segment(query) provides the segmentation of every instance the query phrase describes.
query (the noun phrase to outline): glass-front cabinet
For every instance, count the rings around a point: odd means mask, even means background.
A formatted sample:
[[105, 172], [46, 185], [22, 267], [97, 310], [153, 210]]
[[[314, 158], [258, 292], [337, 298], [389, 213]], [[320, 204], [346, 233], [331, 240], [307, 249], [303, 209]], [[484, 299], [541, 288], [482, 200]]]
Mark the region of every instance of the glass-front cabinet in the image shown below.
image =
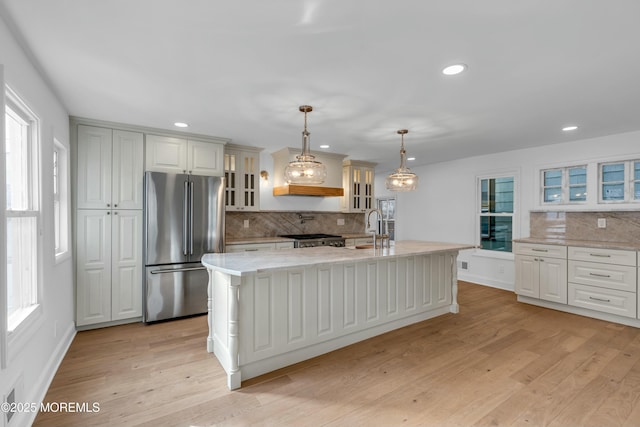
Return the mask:
[[341, 210], [344, 212], [366, 212], [374, 208], [374, 187], [375, 163], [347, 159], [343, 161], [343, 179], [344, 195], [341, 201]]
[[249, 147], [232, 144], [225, 145], [224, 163], [225, 189], [225, 203], [227, 211], [258, 211], [260, 208], [259, 198], [260, 194], [260, 154], [261, 148]]

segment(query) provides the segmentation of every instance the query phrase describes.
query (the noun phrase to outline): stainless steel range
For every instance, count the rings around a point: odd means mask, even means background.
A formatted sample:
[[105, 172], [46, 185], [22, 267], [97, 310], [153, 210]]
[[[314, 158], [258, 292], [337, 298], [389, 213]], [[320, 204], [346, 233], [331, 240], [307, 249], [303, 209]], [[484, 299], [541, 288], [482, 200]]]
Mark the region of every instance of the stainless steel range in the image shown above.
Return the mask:
[[294, 248], [300, 248], [322, 246], [341, 247], [345, 247], [345, 239], [342, 237], [337, 235], [321, 234], [295, 234], [291, 235], [283, 235], [279, 236], [294, 239]]

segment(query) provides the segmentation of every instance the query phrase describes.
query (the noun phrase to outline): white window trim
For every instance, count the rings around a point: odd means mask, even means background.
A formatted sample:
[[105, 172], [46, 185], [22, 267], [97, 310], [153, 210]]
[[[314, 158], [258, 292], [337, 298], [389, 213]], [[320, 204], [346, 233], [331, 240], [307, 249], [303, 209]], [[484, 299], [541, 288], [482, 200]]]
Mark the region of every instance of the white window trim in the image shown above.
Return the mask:
[[71, 258], [71, 247], [70, 192], [70, 151], [68, 146], [60, 142], [58, 139], [54, 138], [54, 145], [53, 149], [58, 152], [58, 187], [60, 191], [59, 197], [60, 211], [60, 222], [55, 222], [55, 211], [54, 214], [54, 227], [60, 226], [60, 250], [54, 246], [55, 263], [58, 264], [66, 260]]
[[[589, 191], [588, 184], [588, 164], [577, 164], [572, 166], [554, 167], [540, 169], [539, 179], [540, 181], [539, 191], [540, 204], [544, 206], [569, 205], [577, 205], [586, 204], [588, 200], [587, 196], [585, 196], [585, 200], [579, 201], [570, 201], [570, 191], [571, 187], [569, 176], [569, 171], [572, 169], [581, 168], [585, 169], [587, 181], [584, 185], [588, 196]], [[554, 201], [545, 201], [545, 188], [544, 174], [548, 171], [554, 171], [559, 169], [562, 173], [560, 189], [561, 187], [561, 199]]]
[[[8, 308], [7, 295], [7, 273], [6, 269], [7, 263], [6, 244], [0, 244], [0, 370], [6, 369], [8, 362], [8, 329], [7, 312]], [[0, 209], [0, 218], [2, 226], [0, 228], [0, 242], [6, 242], [6, 173], [0, 173], [0, 201], [3, 205]], [[5, 119], [0, 121], [0, 136], [2, 139], [2, 149], [0, 149], [0, 164], [6, 165]], [[4, 66], [0, 63], [0, 87], [4, 88]], [[0, 89], [0, 105], [5, 106], [5, 91]]]
[[[7, 364], [7, 359], [18, 350], [38, 328], [39, 321], [42, 317], [42, 285], [43, 281], [42, 224], [42, 214], [41, 210], [42, 202], [41, 182], [42, 158], [42, 146], [40, 138], [41, 133], [39, 117], [32, 110], [9, 86], [5, 84], [3, 94], [4, 94], [3, 113], [8, 105], [13, 109], [17, 109], [29, 116], [32, 122], [32, 137], [35, 141], [35, 159], [32, 173], [33, 185], [37, 196], [33, 202], [33, 209], [38, 212], [36, 216], [37, 228], [37, 266], [36, 303], [25, 309], [17, 316], [21, 321], [10, 330], [10, 325], [8, 321], [6, 296], [2, 307], [4, 323], [2, 331], [4, 336], [5, 353], [3, 362]], [[7, 260], [6, 255], [6, 243], [4, 243], [2, 264], [4, 270], [3, 274], [4, 286], [3, 295], [7, 294], [6, 271]], [[6, 197], [3, 197], [4, 222], [2, 228], [6, 230], [6, 221], [8, 217], [25, 215], [6, 211]], [[5, 150], [6, 139], [4, 129], [4, 113], [3, 115], [3, 154]], [[3, 181], [3, 194], [6, 188], [6, 182]], [[7, 159], [3, 155], [3, 162]]]
[[520, 202], [519, 198], [521, 181], [519, 168], [512, 170], [504, 170], [493, 172], [488, 172], [477, 175], [475, 185], [476, 197], [474, 217], [475, 243], [474, 256], [479, 256], [487, 258], [504, 259], [514, 259], [513, 252], [508, 252], [489, 250], [480, 248], [480, 235], [481, 231], [480, 229], [481, 201], [481, 180], [485, 179], [511, 177], [514, 177], [514, 190], [513, 198], [514, 198], [512, 218], [512, 239], [517, 239], [520, 235], [520, 228], [519, 213]]
[[[640, 203], [640, 199], [633, 199], [634, 168], [633, 167], [635, 162], [639, 162], [640, 158], [633, 158], [635, 159], [630, 159], [614, 161], [610, 161], [598, 163], [598, 203], [605, 205], [634, 204]], [[618, 164], [620, 163], [624, 165], [624, 196], [623, 200], [603, 200], [603, 176], [602, 172], [603, 166], [613, 164]]]

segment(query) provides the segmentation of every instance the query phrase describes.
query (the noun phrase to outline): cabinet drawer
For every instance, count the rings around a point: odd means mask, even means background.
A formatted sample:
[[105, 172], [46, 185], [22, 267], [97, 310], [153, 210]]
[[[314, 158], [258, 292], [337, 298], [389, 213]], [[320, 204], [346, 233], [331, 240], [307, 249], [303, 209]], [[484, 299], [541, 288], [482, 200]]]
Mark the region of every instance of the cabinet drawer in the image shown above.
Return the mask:
[[275, 250], [275, 243], [253, 243], [251, 244], [229, 244], [225, 246], [225, 250], [227, 253], [240, 252], [262, 251]]
[[637, 302], [635, 293], [627, 292], [584, 285], [572, 283], [569, 283], [568, 290], [568, 301], [569, 305], [585, 308], [627, 317], [636, 318], [636, 306]]
[[275, 249], [293, 249], [294, 247], [294, 242], [292, 241], [288, 242], [276, 242], [275, 245]]
[[574, 260], [583, 261], [632, 266], [636, 266], [636, 251], [595, 248], [583, 247], [574, 247], [570, 246], [568, 249], [568, 258]]
[[514, 253], [524, 255], [541, 256], [557, 258], [566, 258], [567, 254], [567, 246], [555, 245], [536, 244], [530, 243], [515, 243], [515, 248]]
[[636, 292], [636, 280], [637, 268], [628, 266], [618, 265], [613, 265], [589, 262], [568, 260], [568, 281], [575, 283], [625, 291], [630, 292]]

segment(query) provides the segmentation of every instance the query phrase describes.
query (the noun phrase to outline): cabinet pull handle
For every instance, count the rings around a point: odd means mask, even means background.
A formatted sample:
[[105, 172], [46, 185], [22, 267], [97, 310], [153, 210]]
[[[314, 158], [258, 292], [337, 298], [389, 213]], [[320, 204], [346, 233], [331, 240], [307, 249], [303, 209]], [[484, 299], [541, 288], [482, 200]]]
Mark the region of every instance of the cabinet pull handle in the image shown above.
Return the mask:
[[254, 248], [250, 249], [244, 249], [244, 251], [257, 251], [260, 249]]
[[599, 257], [604, 257], [608, 258], [612, 256], [608, 254], [598, 254], [590, 253], [590, 256]]
[[589, 295], [589, 299], [597, 301], [606, 302], [608, 303], [611, 302], [609, 299], [603, 299], [590, 296]]
[[549, 251], [546, 249], [541, 249], [533, 248], [530, 250], [538, 252], [545, 252], [545, 253]]
[[594, 273], [590, 272], [589, 275], [599, 277], [608, 278], [612, 277], [610, 275]]

